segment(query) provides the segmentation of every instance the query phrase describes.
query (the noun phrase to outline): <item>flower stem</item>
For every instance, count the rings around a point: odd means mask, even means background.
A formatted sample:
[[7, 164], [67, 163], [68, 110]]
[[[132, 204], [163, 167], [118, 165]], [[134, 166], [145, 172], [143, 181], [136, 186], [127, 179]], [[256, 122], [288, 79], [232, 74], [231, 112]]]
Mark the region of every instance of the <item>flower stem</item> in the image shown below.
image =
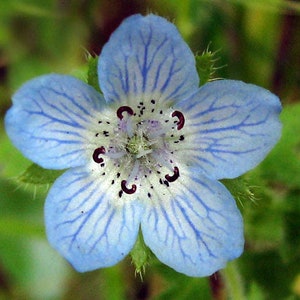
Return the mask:
[[104, 299], [117, 300], [125, 299], [126, 291], [126, 286], [123, 274], [121, 267], [121, 263], [115, 266], [110, 268], [104, 268], [101, 273], [105, 279], [105, 283], [101, 285], [101, 292], [103, 296], [104, 294]]
[[223, 279], [220, 273], [221, 272], [217, 272], [215, 273], [209, 277], [210, 288], [211, 288], [212, 299], [217, 300], [222, 300], [226, 299], [225, 296], [224, 284]]
[[240, 274], [237, 267], [236, 262], [232, 262], [228, 263], [226, 268], [221, 271], [221, 273], [225, 283], [226, 289], [230, 299], [235, 300], [246, 300], [246, 299], [243, 282]]

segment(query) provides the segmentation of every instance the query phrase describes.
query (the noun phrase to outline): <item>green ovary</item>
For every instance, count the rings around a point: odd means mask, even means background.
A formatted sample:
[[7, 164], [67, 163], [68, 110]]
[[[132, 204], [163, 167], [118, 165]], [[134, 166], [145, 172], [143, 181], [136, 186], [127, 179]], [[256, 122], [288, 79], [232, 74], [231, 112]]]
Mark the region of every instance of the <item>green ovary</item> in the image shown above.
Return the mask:
[[131, 137], [126, 146], [126, 148], [127, 152], [133, 155], [137, 158], [140, 158], [152, 152], [151, 146], [149, 144], [147, 137], [146, 137], [142, 135], [136, 135], [136, 134], [132, 137]]

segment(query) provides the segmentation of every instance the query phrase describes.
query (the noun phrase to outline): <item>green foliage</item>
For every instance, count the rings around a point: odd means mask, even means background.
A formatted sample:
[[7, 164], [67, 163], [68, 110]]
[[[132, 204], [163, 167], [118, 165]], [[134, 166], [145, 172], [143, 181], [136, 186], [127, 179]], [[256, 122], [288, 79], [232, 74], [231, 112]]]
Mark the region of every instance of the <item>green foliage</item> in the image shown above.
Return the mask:
[[230, 2], [246, 6], [251, 8], [277, 12], [281, 12], [285, 10], [293, 10], [298, 13], [300, 13], [300, 4], [295, 1], [274, 0], [263, 0], [265, 1], [257, 0], [248, 1], [246, 0], [229, 0], [229, 3]]
[[300, 137], [299, 133], [300, 123], [300, 104], [293, 104], [285, 107], [282, 113], [281, 118], [283, 125], [282, 135], [281, 139], [265, 161], [262, 163], [261, 168], [262, 176], [270, 179], [274, 183], [280, 184], [282, 187], [295, 188], [300, 187]]
[[300, 176], [299, 151], [300, 138], [299, 134], [300, 122], [299, 116], [300, 104], [286, 105], [281, 116], [283, 125], [282, 138], [261, 165], [251, 172], [248, 178], [250, 186], [255, 186], [255, 202], [244, 202], [243, 213], [245, 224], [245, 231], [247, 242], [247, 250], [239, 261], [242, 271], [244, 281], [251, 283], [249, 295], [259, 295], [257, 299], [297, 299], [287, 296], [292, 294], [292, 284], [299, 274], [300, 258], [300, 221]]
[[161, 277], [167, 288], [156, 297], [153, 299], [158, 300], [162, 300], [166, 299], [179, 300], [202, 299], [211, 299], [211, 294], [210, 289], [209, 282], [207, 278], [191, 278], [177, 272], [159, 263], [154, 267], [157, 272]]
[[36, 222], [28, 222], [28, 220], [25, 220], [19, 217], [20, 216], [16, 217], [8, 216], [10, 217], [2, 218], [0, 220], [0, 235], [13, 237], [11, 236], [23, 236], [21, 235], [36, 237], [40, 238], [44, 238], [44, 225], [42, 224], [36, 224]]
[[[21, 188], [19, 183], [11, 180], [0, 178], [0, 259], [1, 263], [0, 268], [1, 272], [0, 299], [50, 299], [50, 296], [56, 295], [58, 300], [62, 292], [62, 285], [66, 280], [66, 264], [49, 246], [46, 242], [43, 218], [43, 206], [46, 193], [41, 191], [34, 193], [34, 190]], [[3, 286], [5, 281], [8, 287], [8, 291], [2, 290]]]

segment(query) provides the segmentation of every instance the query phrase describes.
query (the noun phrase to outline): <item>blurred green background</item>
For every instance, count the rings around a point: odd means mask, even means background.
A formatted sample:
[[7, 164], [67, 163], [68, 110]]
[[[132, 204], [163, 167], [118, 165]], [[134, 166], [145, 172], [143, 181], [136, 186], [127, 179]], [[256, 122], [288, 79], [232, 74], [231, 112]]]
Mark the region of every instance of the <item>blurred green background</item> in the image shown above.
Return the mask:
[[76, 273], [48, 244], [44, 234], [43, 215], [43, 204], [49, 185], [31, 186], [20, 182], [16, 178], [31, 164], [12, 146], [5, 133], [2, 121], [0, 125], [0, 299], [188, 299], [288, 299], [300, 299], [300, 91], [300, 2], [279, 0], [147, 0], [111, 0], [0, 0], [0, 116], [2, 120], [11, 103], [11, 94], [27, 80], [41, 74], [55, 72], [83, 77], [86, 71], [87, 53], [98, 54], [111, 33], [125, 17], [135, 13], [156, 13], [174, 22], [194, 52], [202, 53], [209, 46], [210, 51], [218, 51], [215, 77], [236, 79], [260, 85], [279, 95], [284, 107], [282, 121], [284, 125], [282, 139], [262, 164], [244, 176], [254, 194], [252, 202], [243, 195], [237, 199], [245, 220], [246, 249], [242, 257], [230, 264], [227, 269], [210, 278], [190, 278], [177, 273], [155, 261], [148, 267], [142, 280], [137, 276], [129, 258], [114, 267], [82, 274]]

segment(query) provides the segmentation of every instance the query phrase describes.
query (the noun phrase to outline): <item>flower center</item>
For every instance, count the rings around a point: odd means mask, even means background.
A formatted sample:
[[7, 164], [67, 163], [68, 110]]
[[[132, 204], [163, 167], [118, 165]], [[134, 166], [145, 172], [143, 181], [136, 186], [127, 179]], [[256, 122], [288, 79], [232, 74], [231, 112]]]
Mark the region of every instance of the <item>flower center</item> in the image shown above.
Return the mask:
[[132, 138], [130, 138], [126, 146], [126, 148], [127, 152], [135, 156], [137, 159], [142, 157], [152, 152], [151, 147], [148, 142], [148, 140], [147, 136], [143, 135], [142, 136], [140, 135], [135, 134]]
[[[177, 110], [173, 111], [167, 107], [163, 109], [156, 107], [156, 100], [151, 100], [146, 105], [140, 101], [136, 107], [125, 106], [121, 106], [117, 109], [113, 119], [109, 117], [110, 121], [106, 121], [102, 119], [98, 121], [98, 126], [101, 130], [94, 135], [101, 140], [100, 145], [95, 149], [92, 155], [93, 161], [99, 166], [98, 168], [103, 176], [108, 176], [107, 173], [112, 174], [111, 184], [119, 186], [118, 196], [131, 195], [137, 192], [146, 191], [147, 197], [151, 198], [153, 187], [158, 184], [168, 188], [180, 177], [179, 167], [176, 163], [176, 148], [178, 144], [184, 141], [184, 134], [181, 132], [185, 124], [185, 119], [183, 113]], [[104, 168], [109, 168], [109, 172], [104, 172]]]

